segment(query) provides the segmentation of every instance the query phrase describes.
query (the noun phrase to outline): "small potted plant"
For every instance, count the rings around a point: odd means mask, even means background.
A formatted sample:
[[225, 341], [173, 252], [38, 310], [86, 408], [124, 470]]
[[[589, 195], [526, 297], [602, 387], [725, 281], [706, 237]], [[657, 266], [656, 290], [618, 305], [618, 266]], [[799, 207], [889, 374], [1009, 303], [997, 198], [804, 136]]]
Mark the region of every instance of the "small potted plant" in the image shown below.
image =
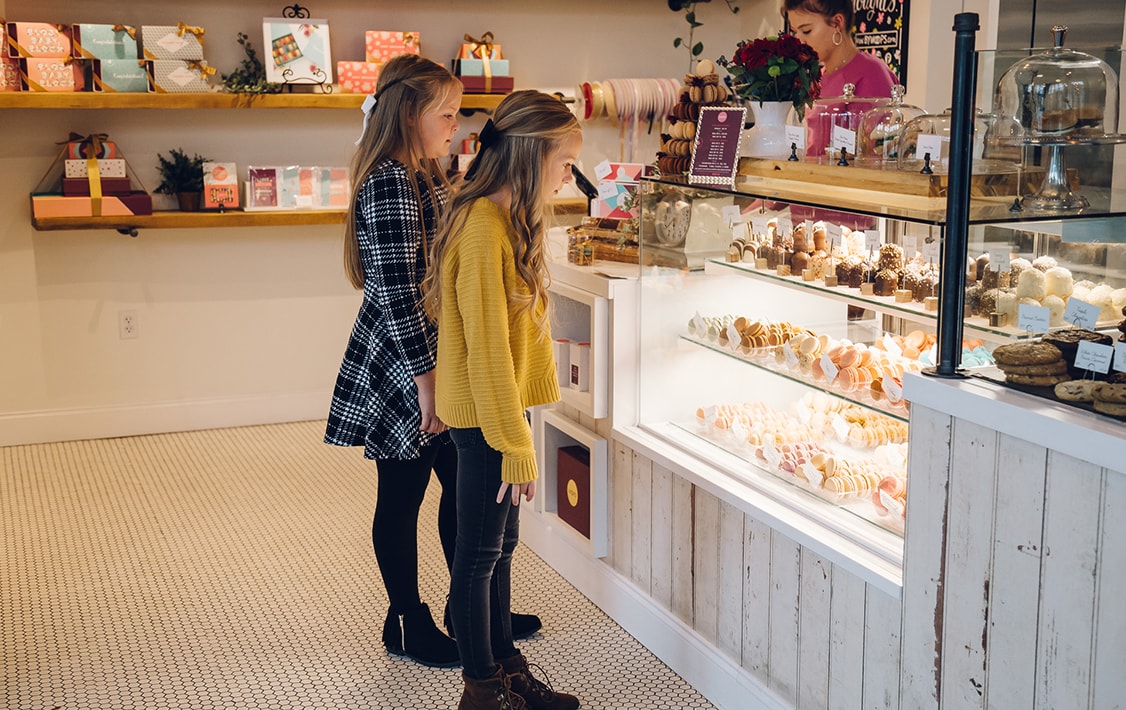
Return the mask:
[[203, 165], [208, 159], [197, 154], [191, 157], [180, 148], [170, 150], [168, 156], [158, 154], [158, 168], [162, 181], [155, 191], [159, 194], [176, 195], [181, 211], [198, 211], [203, 188]]

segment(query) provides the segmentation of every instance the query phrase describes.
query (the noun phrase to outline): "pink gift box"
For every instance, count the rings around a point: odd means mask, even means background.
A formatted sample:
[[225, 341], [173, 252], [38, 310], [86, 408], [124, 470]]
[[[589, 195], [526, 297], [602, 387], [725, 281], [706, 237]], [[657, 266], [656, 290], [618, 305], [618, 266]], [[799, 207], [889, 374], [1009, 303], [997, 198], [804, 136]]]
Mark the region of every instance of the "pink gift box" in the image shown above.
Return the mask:
[[371, 94], [375, 92], [379, 73], [379, 64], [369, 62], [347, 61], [337, 61], [337, 82], [344, 92], [349, 93]]
[[21, 83], [18, 59], [9, 58], [7, 50], [7, 36], [6, 32], [7, 24], [0, 19], [0, 91], [20, 91]]
[[72, 47], [69, 26], [46, 23], [26, 22], [8, 22], [7, 27], [7, 54], [11, 57], [31, 57], [60, 58], [72, 56]]
[[367, 31], [365, 35], [365, 44], [366, 62], [382, 64], [397, 56], [405, 54], [420, 54], [420, 36], [419, 32], [403, 31]]
[[638, 184], [605, 181], [599, 184], [599, 197], [591, 206], [592, 216], [603, 218], [612, 218], [625, 219], [638, 216], [638, 209], [636, 205], [632, 210], [627, 211], [625, 207], [639, 188]]
[[21, 75], [23, 90], [33, 92], [76, 92], [85, 90], [85, 67], [82, 60], [66, 61], [55, 58], [32, 57], [21, 60]]

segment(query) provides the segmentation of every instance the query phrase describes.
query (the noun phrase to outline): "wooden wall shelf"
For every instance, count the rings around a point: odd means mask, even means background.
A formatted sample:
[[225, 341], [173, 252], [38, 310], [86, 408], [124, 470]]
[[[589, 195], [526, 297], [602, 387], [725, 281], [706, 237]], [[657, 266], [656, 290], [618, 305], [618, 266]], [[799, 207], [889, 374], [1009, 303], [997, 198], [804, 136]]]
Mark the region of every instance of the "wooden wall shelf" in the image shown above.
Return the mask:
[[256, 211], [200, 212], [158, 211], [150, 215], [132, 216], [76, 217], [31, 218], [34, 229], [41, 231], [92, 229], [115, 229], [128, 233], [136, 230], [150, 228], [205, 228], [321, 225], [343, 224], [347, 213], [341, 210], [301, 210], [297, 211]]
[[[322, 94], [305, 93], [297, 94], [236, 94], [222, 93], [180, 94], [116, 93], [81, 92], [71, 93], [36, 92], [1, 92], [0, 97], [0, 108], [39, 109], [282, 109], [290, 108], [359, 109], [366, 95], [344, 93]], [[503, 98], [501, 94], [464, 94], [461, 105], [463, 110], [494, 110]]]

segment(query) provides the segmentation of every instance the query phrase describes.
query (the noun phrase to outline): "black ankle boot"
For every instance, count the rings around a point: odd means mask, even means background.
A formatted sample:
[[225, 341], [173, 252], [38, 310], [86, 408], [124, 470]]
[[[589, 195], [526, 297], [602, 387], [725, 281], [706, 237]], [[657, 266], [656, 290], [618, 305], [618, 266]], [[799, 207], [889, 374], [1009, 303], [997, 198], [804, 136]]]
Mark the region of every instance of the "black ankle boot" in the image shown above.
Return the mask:
[[384, 624], [382, 634], [382, 643], [389, 653], [396, 655], [402, 655], [403, 651], [402, 636], [402, 630], [400, 622], [400, 617], [389, 609]]
[[[510, 612], [513, 640], [523, 640], [530, 637], [542, 628], [542, 623], [538, 616], [533, 615]], [[452, 624], [447, 595], [447, 600], [444, 612], [443, 623], [450, 638], [456, 638]]]
[[[405, 612], [402, 616], [402, 640], [401, 649], [398, 653], [426, 666], [446, 668], [460, 666], [460, 659], [455, 641], [441, 632], [434, 623], [427, 604], [421, 604]], [[396, 653], [388, 644], [388, 651]]]

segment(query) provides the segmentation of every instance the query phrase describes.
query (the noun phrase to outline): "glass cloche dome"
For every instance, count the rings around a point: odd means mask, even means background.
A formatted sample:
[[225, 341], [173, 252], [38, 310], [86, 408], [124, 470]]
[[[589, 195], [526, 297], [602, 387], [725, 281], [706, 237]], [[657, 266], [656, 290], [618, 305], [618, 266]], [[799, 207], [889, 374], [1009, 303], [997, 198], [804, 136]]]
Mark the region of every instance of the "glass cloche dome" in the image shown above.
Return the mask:
[[903, 103], [904, 88], [898, 84], [891, 87], [891, 99], [865, 111], [861, 116], [858, 132], [858, 141], [857, 154], [859, 162], [872, 165], [895, 162], [898, 156], [899, 136], [907, 123], [925, 113], [923, 108]]

